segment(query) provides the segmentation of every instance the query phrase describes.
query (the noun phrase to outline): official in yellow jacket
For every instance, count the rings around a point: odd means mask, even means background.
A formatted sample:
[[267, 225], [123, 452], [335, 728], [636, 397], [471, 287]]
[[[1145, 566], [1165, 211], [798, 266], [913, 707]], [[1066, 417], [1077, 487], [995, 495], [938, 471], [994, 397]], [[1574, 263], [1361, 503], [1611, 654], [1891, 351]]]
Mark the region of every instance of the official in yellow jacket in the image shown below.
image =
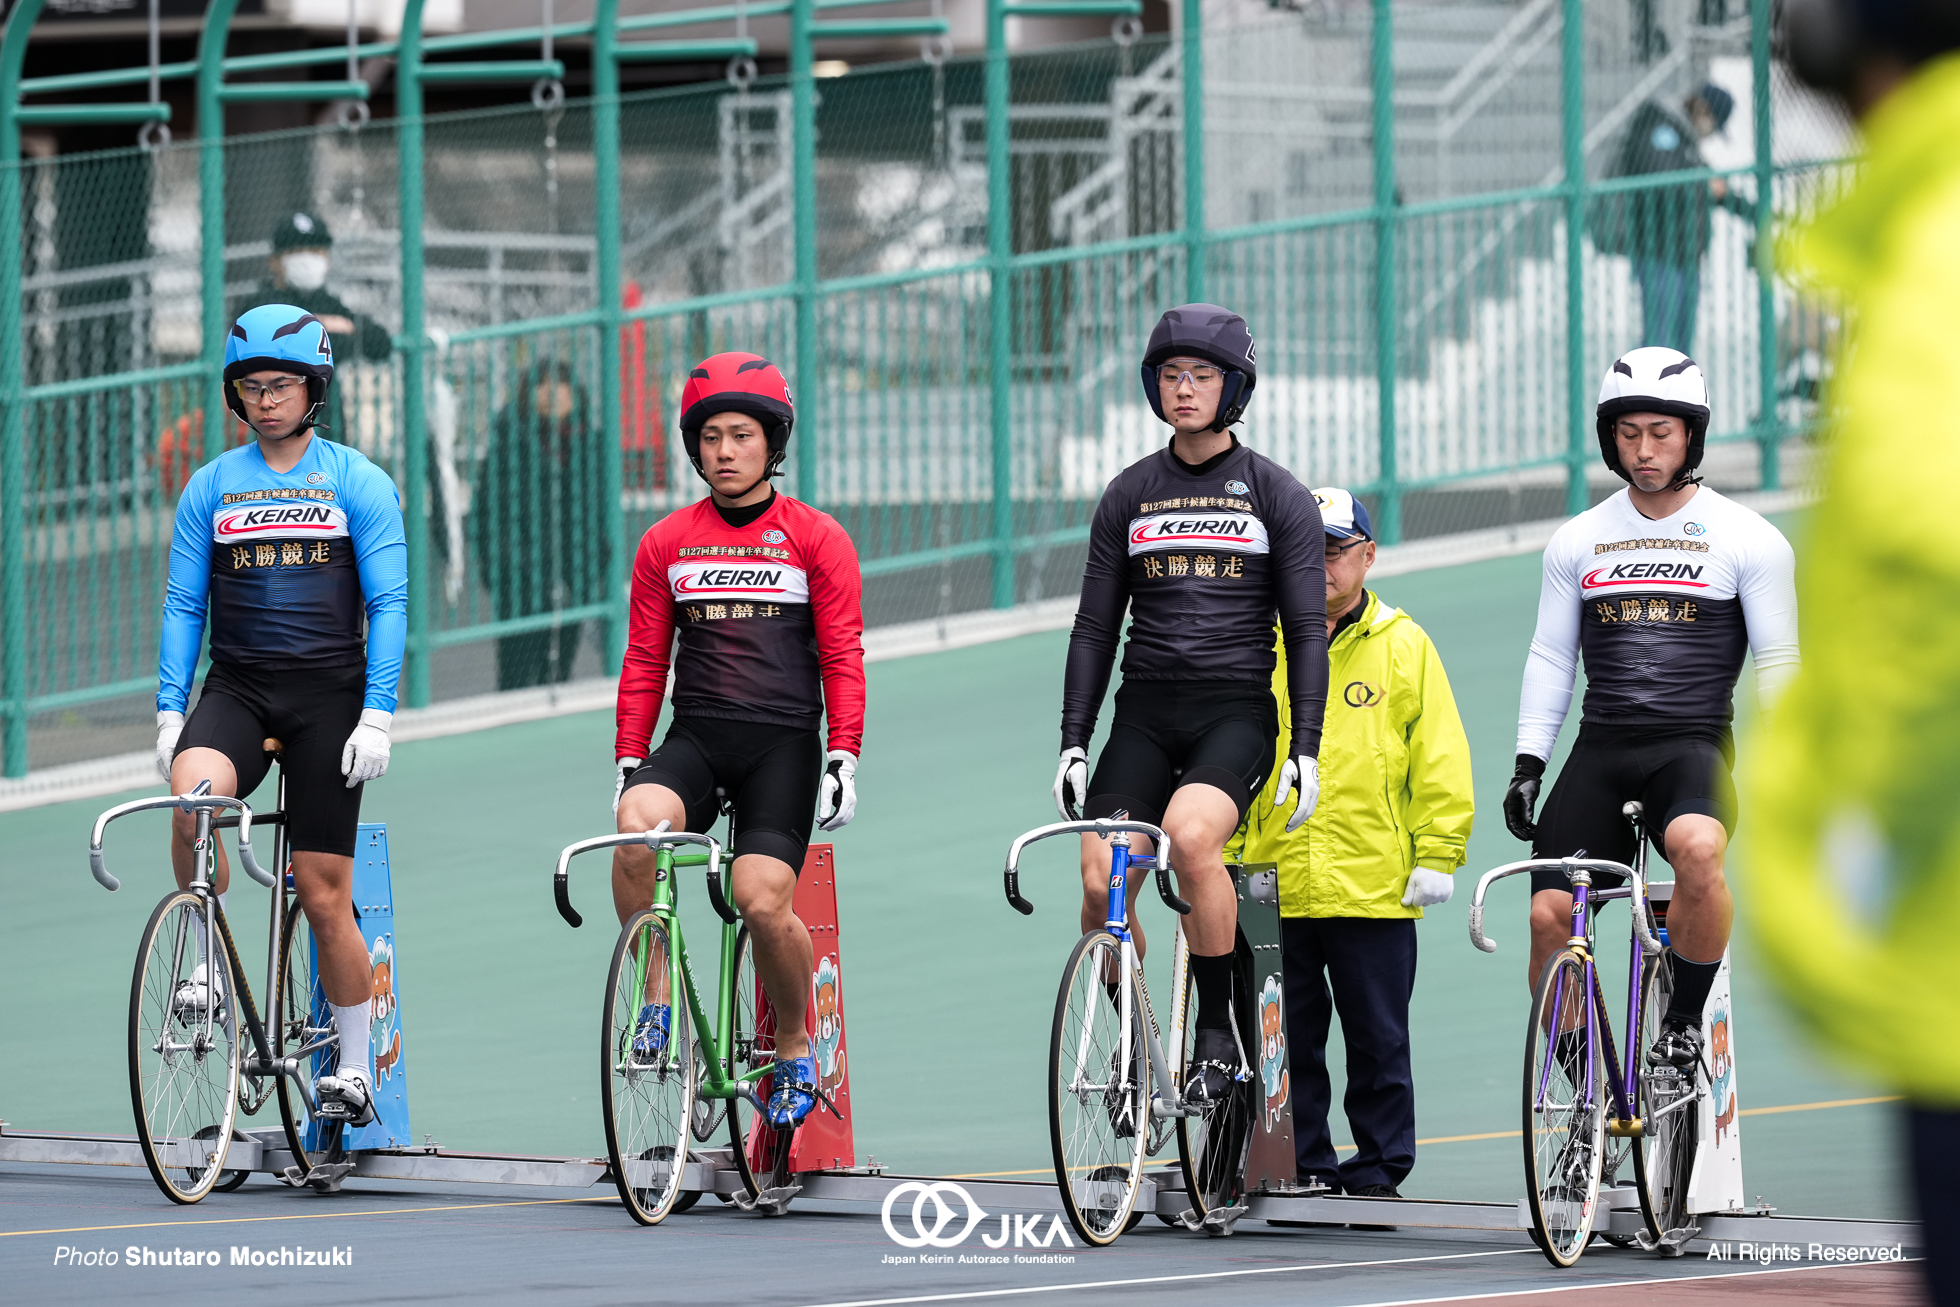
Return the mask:
[[1819, 500], [1798, 543], [1799, 604], [1844, 617], [1803, 625], [1800, 669], [1752, 747], [1743, 785], [1754, 817], [1735, 895], [1768, 969], [1820, 1045], [1908, 1099], [1908, 1141], [1934, 1303], [1960, 1304], [1960, 901], [1960, 516], [1953, 501], [1960, 465], [1960, 153], [1960, 8], [1842, 2], [1830, 13], [1808, 4], [1785, 15], [1798, 73], [1840, 94], [1860, 120], [1865, 156], [1837, 200], [1783, 243], [1786, 267], [1835, 299], [1852, 329], [1829, 392], [1833, 425]]
[[[1417, 963], [1416, 918], [1452, 896], [1454, 871], [1464, 863], [1474, 810], [1469, 747], [1438, 652], [1421, 626], [1364, 587], [1376, 551], [1366, 508], [1345, 489], [1315, 490], [1325, 527], [1330, 678], [1321, 749], [1321, 802], [1299, 829], [1287, 830], [1288, 811], [1275, 805], [1272, 784], [1256, 799], [1233, 849], [1244, 862], [1278, 864], [1293, 1115], [1299, 1178], [1357, 1196], [1394, 1196], [1415, 1162], [1415, 1118], [1408, 1017]], [[1358, 1151], [1338, 1166], [1328, 1124], [1331, 1094], [1325, 1063], [1330, 1017], [1339, 1010], [1347, 1057], [1346, 1113]], [[1285, 685], [1283, 649], [1274, 685]]]

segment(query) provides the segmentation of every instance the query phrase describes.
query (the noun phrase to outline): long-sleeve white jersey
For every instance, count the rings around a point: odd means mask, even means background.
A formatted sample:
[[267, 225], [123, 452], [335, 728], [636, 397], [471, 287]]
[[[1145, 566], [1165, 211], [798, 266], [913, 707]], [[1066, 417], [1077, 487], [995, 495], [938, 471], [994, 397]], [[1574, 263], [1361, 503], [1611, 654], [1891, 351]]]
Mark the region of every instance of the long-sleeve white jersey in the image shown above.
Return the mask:
[[1669, 519], [1649, 520], [1635, 509], [1625, 489], [1563, 525], [1546, 548], [1538, 621], [1524, 672], [1516, 752], [1548, 760], [1571, 702], [1580, 654], [1589, 680], [1581, 720], [1605, 725], [1729, 725], [1733, 714], [1733, 694], [1746, 645], [1754, 657], [1760, 698], [1767, 704], [1796, 672], [1799, 657], [1793, 550], [1782, 534], [1761, 515], [1703, 486]]

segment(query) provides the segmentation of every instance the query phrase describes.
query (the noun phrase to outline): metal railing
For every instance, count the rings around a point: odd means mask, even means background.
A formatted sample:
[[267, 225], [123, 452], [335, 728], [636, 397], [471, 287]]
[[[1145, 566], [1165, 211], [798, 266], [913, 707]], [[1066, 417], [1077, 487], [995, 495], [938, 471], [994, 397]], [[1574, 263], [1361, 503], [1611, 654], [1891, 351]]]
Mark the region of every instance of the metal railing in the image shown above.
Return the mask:
[[[769, 353], [791, 373], [800, 413], [786, 489], [840, 518], [860, 545], [872, 622], [1007, 605], [1071, 590], [1094, 504], [1108, 478], [1162, 437], [1136, 389], [1135, 357], [1164, 306], [1210, 297], [1246, 312], [1260, 343], [1262, 375], [1246, 438], [1315, 484], [1344, 483], [1369, 498], [1383, 541], [1585, 507], [1596, 375], [1642, 333], [1635, 269], [1592, 239], [1590, 210], [1601, 198], [1726, 182], [1758, 202], [1749, 221], [1721, 213], [1693, 260], [1704, 313], [1697, 346], [1718, 397], [1714, 439], [1754, 453], [1741, 478], [1775, 487], [1782, 445], [1809, 420], [1815, 363], [1834, 328], [1751, 261], [1773, 222], [1814, 202], [1832, 167], [1773, 164], [1766, 0], [1752, 5], [1754, 165], [1739, 170], [1598, 181], [1584, 167], [1625, 105], [1587, 120], [1580, 0], [1532, 0], [1518, 14], [1558, 11], [1562, 158], [1540, 186], [1408, 203], [1396, 185], [1395, 10], [1375, 5], [1365, 78], [1373, 177], [1367, 201], [1342, 210], [1224, 226], [1207, 223], [1207, 200], [1262, 179], [1206, 174], [1205, 43], [1195, 0], [1179, 0], [1177, 30], [1135, 59], [1115, 42], [1008, 58], [1005, 23], [1014, 14], [1134, 11], [1128, 0], [993, 0], [984, 58], [867, 68], [817, 87], [816, 42], [866, 29], [842, 0], [764, 0], [744, 10], [793, 20], [787, 78], [621, 96], [616, 73], [623, 59], [741, 56], [742, 41], [631, 42], [633, 33], [733, 19], [735, 6], [621, 19], [607, 0], [591, 22], [554, 26], [553, 39], [593, 42], [594, 94], [588, 101], [430, 118], [420, 111], [425, 80], [551, 78], [551, 60], [445, 64], [452, 55], [539, 42], [539, 29], [422, 38], [412, 2], [399, 40], [358, 46], [358, 58], [397, 60], [398, 120], [245, 140], [207, 137], [149, 154], [148, 257], [0, 260], [0, 702], [7, 776], [27, 769], [30, 721], [153, 689], [156, 633], [174, 496], [191, 469], [239, 438], [217, 387], [226, 318], [267, 252], [226, 233], [226, 168], [265, 165], [285, 149], [320, 201], [359, 219], [336, 247], [337, 289], [393, 341], [386, 358], [342, 360], [345, 438], [393, 474], [409, 507], [411, 630], [402, 701], [428, 703], [440, 661], [467, 646], [495, 646], [499, 687], [563, 678], [578, 659], [616, 670], [623, 645], [627, 558], [639, 529], [698, 492], [671, 428], [684, 364], [718, 348]], [[22, 96], [139, 83], [147, 69], [22, 82], [20, 63], [39, 0], [20, 0], [0, 42], [0, 222], [24, 223], [47, 198], [84, 193], [61, 169], [113, 172], [111, 156], [21, 160], [23, 123], [168, 106], [32, 106]], [[228, 84], [227, 75], [339, 63], [341, 49], [226, 58], [229, 0], [214, 0], [198, 60], [159, 71], [197, 80], [206, 123], [229, 93], [364, 96], [352, 81]], [[1047, 141], [1083, 160], [1078, 174], [1015, 168]], [[1151, 155], [1149, 168], [1097, 173], [1119, 148]], [[499, 211], [521, 177], [545, 199]], [[1436, 92], [1461, 117], [1470, 91]]]

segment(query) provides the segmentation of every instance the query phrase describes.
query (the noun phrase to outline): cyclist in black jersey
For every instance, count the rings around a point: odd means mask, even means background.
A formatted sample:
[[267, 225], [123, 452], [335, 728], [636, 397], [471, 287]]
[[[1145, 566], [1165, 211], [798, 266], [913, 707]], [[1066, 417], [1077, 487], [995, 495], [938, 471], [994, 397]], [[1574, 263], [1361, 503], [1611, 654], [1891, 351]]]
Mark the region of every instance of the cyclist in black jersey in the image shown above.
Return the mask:
[[[1141, 368], [1145, 397], [1173, 434], [1169, 445], [1126, 469], [1107, 488], [1096, 511], [1065, 676], [1061, 756], [1053, 793], [1063, 818], [1111, 816], [1118, 811], [1164, 827], [1181, 893], [1193, 906], [1185, 923], [1197, 996], [1195, 1066], [1185, 1100], [1198, 1105], [1227, 1093], [1239, 1054], [1228, 1020], [1237, 902], [1223, 863], [1223, 847], [1264, 785], [1279, 728], [1270, 684], [1276, 659], [1271, 632], [1276, 608], [1287, 648], [1293, 729], [1275, 800], [1297, 793], [1288, 830], [1310, 817], [1319, 796], [1317, 757], [1327, 682], [1323, 525], [1313, 496], [1287, 470], [1242, 445], [1231, 432], [1256, 381], [1255, 347], [1242, 317], [1212, 304], [1190, 304], [1167, 312], [1154, 330]], [[1091, 834], [1082, 840], [1083, 928], [1092, 930], [1106, 920], [1110, 846]], [[1091, 780], [1086, 758], [1127, 608], [1131, 626], [1110, 734]], [[1129, 926], [1140, 954], [1145, 942], [1131, 907]], [[1132, 902], [1144, 879], [1130, 882]]]

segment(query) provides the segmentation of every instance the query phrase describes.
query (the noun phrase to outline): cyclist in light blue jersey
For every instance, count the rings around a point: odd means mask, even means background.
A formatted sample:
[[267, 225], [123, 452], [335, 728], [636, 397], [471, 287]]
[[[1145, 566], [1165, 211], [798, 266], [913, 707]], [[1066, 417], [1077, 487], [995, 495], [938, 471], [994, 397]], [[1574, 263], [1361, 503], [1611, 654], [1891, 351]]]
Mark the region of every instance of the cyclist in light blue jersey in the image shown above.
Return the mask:
[[[358, 1125], [372, 1119], [369, 1037], [370, 965], [350, 896], [362, 784], [384, 774], [407, 627], [406, 543], [400, 499], [389, 477], [360, 453], [315, 433], [334, 371], [330, 340], [319, 319], [292, 305], [266, 305], [242, 314], [227, 340], [224, 380], [227, 404], [256, 434], [255, 442], [226, 452], [198, 470], [183, 492], [175, 519], [159, 661], [157, 761], [177, 794], [209, 779], [213, 793], [246, 798], [264, 780], [277, 746], [287, 780], [287, 829], [295, 887], [317, 945], [320, 976], [339, 1034], [339, 1067], [316, 1081], [323, 1115]], [[172, 860], [180, 887], [192, 879], [194, 822], [181, 812], [173, 825]], [[180, 1013], [195, 1014], [211, 1001], [212, 983], [202, 962], [175, 996]], [[184, 715], [208, 616], [211, 665], [194, 712]], [[220, 848], [215, 889], [224, 898], [229, 872]]]

